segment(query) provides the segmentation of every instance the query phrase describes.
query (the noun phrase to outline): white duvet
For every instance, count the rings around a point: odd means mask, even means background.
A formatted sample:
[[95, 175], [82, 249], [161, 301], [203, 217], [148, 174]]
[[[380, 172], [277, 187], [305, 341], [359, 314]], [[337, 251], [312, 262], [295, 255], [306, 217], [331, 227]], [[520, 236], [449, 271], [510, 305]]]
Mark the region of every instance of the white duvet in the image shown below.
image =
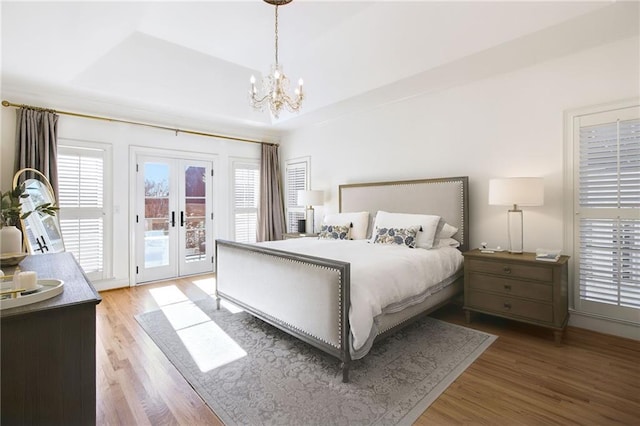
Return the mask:
[[458, 249], [449, 247], [428, 250], [396, 245], [373, 244], [365, 240], [321, 240], [314, 238], [299, 238], [280, 241], [265, 242], [257, 244], [282, 250], [348, 262], [351, 264], [351, 305], [349, 316], [351, 327], [353, 349], [356, 351], [364, 346], [370, 339], [375, 317], [381, 314], [400, 310], [408, 305], [422, 302], [427, 296], [440, 289], [433, 287], [462, 269], [463, 257]]

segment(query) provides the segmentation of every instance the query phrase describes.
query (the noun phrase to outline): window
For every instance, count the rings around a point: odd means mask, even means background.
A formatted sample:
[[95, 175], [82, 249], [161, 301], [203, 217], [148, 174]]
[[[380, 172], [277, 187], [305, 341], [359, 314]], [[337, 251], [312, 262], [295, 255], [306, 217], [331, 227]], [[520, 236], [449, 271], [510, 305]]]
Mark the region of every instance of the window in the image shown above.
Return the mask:
[[636, 106], [582, 114], [573, 116], [574, 142], [574, 244], [574, 281], [577, 287], [574, 295], [576, 310], [619, 320], [638, 322], [640, 304], [640, 107]]
[[285, 172], [286, 209], [287, 231], [293, 233], [298, 232], [298, 220], [305, 219], [305, 206], [298, 205], [297, 194], [298, 190], [305, 190], [309, 188], [309, 165], [310, 161], [308, 157], [299, 159], [289, 160], [286, 161]]
[[107, 277], [107, 269], [105, 265], [106, 239], [108, 224], [105, 208], [105, 164], [108, 152], [106, 146], [98, 147], [94, 144], [78, 146], [66, 145], [60, 143], [58, 147], [58, 158], [60, 222], [66, 250], [74, 254], [80, 265], [91, 280], [103, 279]]
[[256, 242], [259, 199], [260, 171], [258, 162], [233, 162], [233, 191], [232, 189], [233, 199], [234, 237], [235, 241], [246, 243]]

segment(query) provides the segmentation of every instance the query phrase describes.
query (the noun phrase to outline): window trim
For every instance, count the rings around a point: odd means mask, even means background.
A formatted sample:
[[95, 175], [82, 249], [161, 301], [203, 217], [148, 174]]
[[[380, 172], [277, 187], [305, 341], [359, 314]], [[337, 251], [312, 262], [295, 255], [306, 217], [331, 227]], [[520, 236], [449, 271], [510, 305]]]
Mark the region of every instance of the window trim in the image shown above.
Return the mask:
[[103, 151], [103, 252], [103, 269], [101, 277], [90, 279], [94, 282], [114, 279], [113, 278], [113, 187], [112, 183], [113, 179], [112, 171], [113, 157], [113, 145], [109, 143], [89, 141], [70, 138], [58, 138], [57, 149], [64, 148], [75, 149], [73, 148], [96, 150]]
[[[240, 158], [236, 157], [231, 159], [230, 163], [230, 190], [229, 194], [230, 200], [229, 204], [230, 208], [230, 238], [235, 241], [236, 235], [236, 209], [234, 196], [235, 192], [235, 171], [237, 166], [244, 165], [255, 167], [258, 172], [258, 182], [260, 179], [260, 169], [261, 167], [260, 160], [248, 158]], [[258, 205], [256, 208], [256, 216], [258, 219], [260, 206], [259, 207], [260, 199], [260, 182], [259, 181], [258, 191]], [[256, 224], [256, 230], [257, 228], [257, 222]]]
[[[579, 196], [579, 189], [575, 177], [577, 172], [574, 160], [579, 157], [579, 140], [576, 136], [579, 132], [579, 126], [575, 125], [579, 117], [603, 113], [612, 113], [616, 111], [640, 106], [640, 98], [631, 98], [629, 99], [565, 111], [564, 116], [564, 171], [563, 175], [564, 187], [564, 216], [563, 251], [571, 257], [568, 270], [569, 294], [569, 309], [571, 313], [581, 317], [585, 317], [585, 323], [592, 325], [594, 320], [604, 320], [610, 323], [624, 324], [636, 327], [637, 323], [624, 318], [614, 318], [610, 316], [588, 311], [582, 310], [579, 301], [580, 294], [578, 270], [579, 266], [579, 254], [576, 247], [578, 236], [576, 232], [576, 226], [579, 222], [579, 216], [576, 208]], [[604, 332], [613, 332], [609, 326], [599, 324], [597, 328]]]
[[292, 224], [289, 221], [289, 212], [302, 213], [306, 217], [306, 211], [305, 206], [290, 207], [288, 198], [289, 192], [289, 186], [288, 171], [290, 167], [299, 164], [304, 164], [305, 174], [304, 190], [310, 190], [311, 162], [311, 156], [305, 156], [286, 160], [284, 170], [284, 184], [285, 221], [286, 232], [293, 232]]

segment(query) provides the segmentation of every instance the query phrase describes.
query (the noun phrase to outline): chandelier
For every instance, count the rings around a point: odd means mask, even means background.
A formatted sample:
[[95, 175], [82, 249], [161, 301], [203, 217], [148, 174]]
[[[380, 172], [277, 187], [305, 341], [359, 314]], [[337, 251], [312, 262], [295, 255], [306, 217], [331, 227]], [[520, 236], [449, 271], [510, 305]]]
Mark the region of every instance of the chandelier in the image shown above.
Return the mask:
[[283, 72], [281, 66], [278, 61], [278, 7], [289, 3], [293, 0], [263, 0], [267, 3], [275, 6], [275, 63], [271, 68], [271, 72], [262, 79], [262, 89], [260, 92], [256, 86], [256, 79], [252, 75], [250, 80], [251, 86], [249, 92], [250, 102], [254, 109], [262, 111], [267, 105], [273, 116], [277, 119], [281, 110], [284, 108], [291, 112], [299, 112], [304, 95], [302, 89], [303, 81], [301, 78], [292, 98], [288, 93], [290, 84], [289, 80]]

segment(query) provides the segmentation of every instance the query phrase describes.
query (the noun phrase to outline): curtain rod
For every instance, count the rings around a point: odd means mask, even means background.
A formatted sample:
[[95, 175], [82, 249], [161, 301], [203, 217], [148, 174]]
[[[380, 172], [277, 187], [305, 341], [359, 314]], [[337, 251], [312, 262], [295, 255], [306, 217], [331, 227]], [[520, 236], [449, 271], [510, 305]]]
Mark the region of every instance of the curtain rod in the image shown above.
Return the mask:
[[212, 137], [242, 142], [272, 145], [278, 146], [277, 143], [264, 142], [259, 140], [249, 139], [231, 136], [215, 134], [169, 127], [139, 122], [92, 115], [63, 111], [12, 103], [3, 99], [2, 104], [5, 107], [26, 108], [43, 111], [51, 111], [59, 114], [97, 120], [130, 124], [148, 127], [157, 129], [173, 131], [177, 134], [180, 133], [190, 134], [199, 136]]

